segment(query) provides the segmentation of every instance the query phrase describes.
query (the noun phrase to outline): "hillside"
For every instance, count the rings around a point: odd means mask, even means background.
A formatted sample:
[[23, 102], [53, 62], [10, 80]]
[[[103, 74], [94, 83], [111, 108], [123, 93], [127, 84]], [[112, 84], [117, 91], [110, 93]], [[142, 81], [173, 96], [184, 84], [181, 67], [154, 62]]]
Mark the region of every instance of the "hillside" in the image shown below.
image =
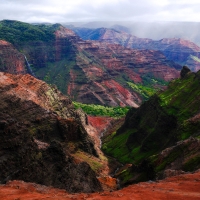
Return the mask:
[[[103, 190], [97, 178], [97, 172], [102, 165], [100, 155], [94, 140], [88, 130], [88, 122], [86, 114], [80, 110], [75, 110], [71, 100], [62, 94], [54, 87], [49, 86], [44, 82], [37, 79], [29, 75], [13, 75], [0, 72], [0, 172], [0, 183], [3, 184], [10, 180], [22, 180], [64, 189], [70, 192], [91, 192]], [[84, 155], [84, 158], [79, 159], [77, 154]], [[95, 166], [98, 161], [99, 165]]]
[[182, 77], [171, 82], [166, 90], [157, 93], [144, 103], [137, 109], [133, 108], [128, 112], [124, 123], [118, 131], [104, 138], [103, 149], [107, 154], [114, 157], [124, 164], [128, 163], [131, 165], [125, 165], [120, 172], [116, 175], [122, 179], [122, 183], [142, 181], [152, 179], [165, 177], [171, 174], [181, 173], [181, 171], [194, 171], [200, 167], [200, 145], [199, 136], [200, 120], [199, 122], [200, 90], [199, 84], [200, 76], [200, 71], [196, 73], [193, 73], [185, 66], [181, 72]]
[[109, 43], [115, 44], [119, 44], [123, 46], [128, 48], [139, 49], [144, 49], [161, 51], [166, 57], [166, 58], [175, 62], [181, 65], [186, 65], [191, 68], [192, 71], [196, 71], [200, 70], [198, 57], [199, 59], [200, 57], [200, 47], [188, 40], [179, 38], [165, 38], [158, 40], [154, 40], [147, 38], [141, 38], [119, 30], [104, 28], [93, 29], [79, 28], [74, 28], [74, 30], [81, 38], [93, 40], [103, 41]]
[[[11, 43], [20, 56], [21, 63], [23, 63], [23, 67], [28, 71], [27, 64], [35, 76], [40, 79], [45, 81], [50, 84], [55, 84], [64, 94], [68, 94], [74, 101], [90, 104], [95, 104], [111, 106], [130, 106], [137, 107], [155, 91], [165, 86], [167, 82], [179, 76], [180, 66], [169, 60], [159, 51], [147, 50], [135, 50], [127, 48], [114, 44], [108, 44], [103, 42], [91, 41], [84, 41], [72, 31], [58, 24], [52, 25], [35, 25], [14, 21], [5, 20], [0, 22], [0, 31], [1, 29], [0, 39]], [[1, 59], [5, 65], [1, 67], [1, 71], [12, 73], [16, 70], [14, 64], [12, 69], [6, 66], [9, 62], [9, 58], [6, 51], [3, 50], [4, 54], [1, 55]], [[24, 57], [25, 56], [27, 57], [27, 63]], [[7, 56], [8, 61], [4, 61]], [[4, 48], [0, 46], [1, 50]], [[152, 89], [150, 93], [148, 91]]]

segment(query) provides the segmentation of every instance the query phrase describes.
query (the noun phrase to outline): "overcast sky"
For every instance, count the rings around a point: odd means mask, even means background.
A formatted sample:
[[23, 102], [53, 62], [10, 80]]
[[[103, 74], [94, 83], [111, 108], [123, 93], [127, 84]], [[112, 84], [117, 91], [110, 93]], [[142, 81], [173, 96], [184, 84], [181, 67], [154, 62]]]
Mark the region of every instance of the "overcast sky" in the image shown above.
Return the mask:
[[53, 23], [58, 22], [62, 23], [65, 22], [76, 22], [99, 21], [193, 21], [200, 22], [200, 0], [1, 0], [0, 7], [0, 20], [7, 19], [17, 20], [25, 22], [49, 22]]

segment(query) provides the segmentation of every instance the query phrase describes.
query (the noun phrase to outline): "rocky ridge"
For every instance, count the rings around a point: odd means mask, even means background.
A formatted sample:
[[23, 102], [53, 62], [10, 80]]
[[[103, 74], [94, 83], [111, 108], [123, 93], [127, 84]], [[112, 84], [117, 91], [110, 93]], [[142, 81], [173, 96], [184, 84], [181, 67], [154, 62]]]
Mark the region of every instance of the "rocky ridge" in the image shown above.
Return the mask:
[[181, 65], [186, 65], [190, 67], [192, 71], [197, 71], [200, 69], [199, 65], [199, 61], [198, 59], [200, 56], [200, 47], [188, 40], [183, 39], [179, 38], [164, 38], [158, 41], [147, 38], [140, 38], [125, 32], [113, 29], [102, 28], [96, 29], [86, 32], [85, 33], [84, 28], [82, 33], [81, 28], [79, 28], [77, 32], [77, 34], [85, 39], [97, 40], [102, 41], [109, 43], [115, 44], [119, 44], [123, 46], [128, 48], [139, 49], [144, 49], [160, 51], [165, 55], [167, 59], [171, 60]]
[[85, 128], [87, 124], [87, 118], [83, 112], [75, 110], [70, 99], [64, 96], [55, 88], [49, 86], [42, 81], [40, 81], [29, 75], [13, 75], [0, 72], [0, 131], [0, 170], [1, 168], [0, 182], [3, 183], [15, 179], [27, 181], [65, 189], [69, 192], [92, 192], [101, 190], [101, 186], [96, 177], [96, 174], [86, 162], [77, 162], [72, 154], [78, 151], [83, 152], [88, 155], [99, 158], [95, 149], [93, 140], [88, 134]]

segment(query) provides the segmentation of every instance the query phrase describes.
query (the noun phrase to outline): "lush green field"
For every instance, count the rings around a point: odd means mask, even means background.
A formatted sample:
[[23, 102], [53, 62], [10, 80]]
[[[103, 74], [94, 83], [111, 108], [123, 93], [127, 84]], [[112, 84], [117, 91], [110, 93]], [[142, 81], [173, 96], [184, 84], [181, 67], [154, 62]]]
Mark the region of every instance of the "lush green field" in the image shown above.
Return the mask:
[[102, 116], [119, 117], [123, 116], [128, 112], [129, 108], [130, 107], [109, 107], [100, 105], [88, 104], [84, 104], [77, 102], [73, 102], [73, 103], [76, 109], [77, 108], [82, 108], [84, 112], [90, 115], [97, 116]]

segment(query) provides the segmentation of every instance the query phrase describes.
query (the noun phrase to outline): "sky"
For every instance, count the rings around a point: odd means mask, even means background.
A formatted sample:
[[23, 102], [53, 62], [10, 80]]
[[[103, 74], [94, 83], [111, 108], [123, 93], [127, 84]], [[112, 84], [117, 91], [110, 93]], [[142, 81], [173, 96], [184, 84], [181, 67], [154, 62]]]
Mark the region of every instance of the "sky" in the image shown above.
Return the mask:
[[0, 5], [0, 20], [7, 19], [15, 20], [32, 23], [35, 22], [48, 22], [53, 23], [76, 22], [103, 21], [172, 21], [189, 21], [200, 22], [200, 0], [1, 0]]

